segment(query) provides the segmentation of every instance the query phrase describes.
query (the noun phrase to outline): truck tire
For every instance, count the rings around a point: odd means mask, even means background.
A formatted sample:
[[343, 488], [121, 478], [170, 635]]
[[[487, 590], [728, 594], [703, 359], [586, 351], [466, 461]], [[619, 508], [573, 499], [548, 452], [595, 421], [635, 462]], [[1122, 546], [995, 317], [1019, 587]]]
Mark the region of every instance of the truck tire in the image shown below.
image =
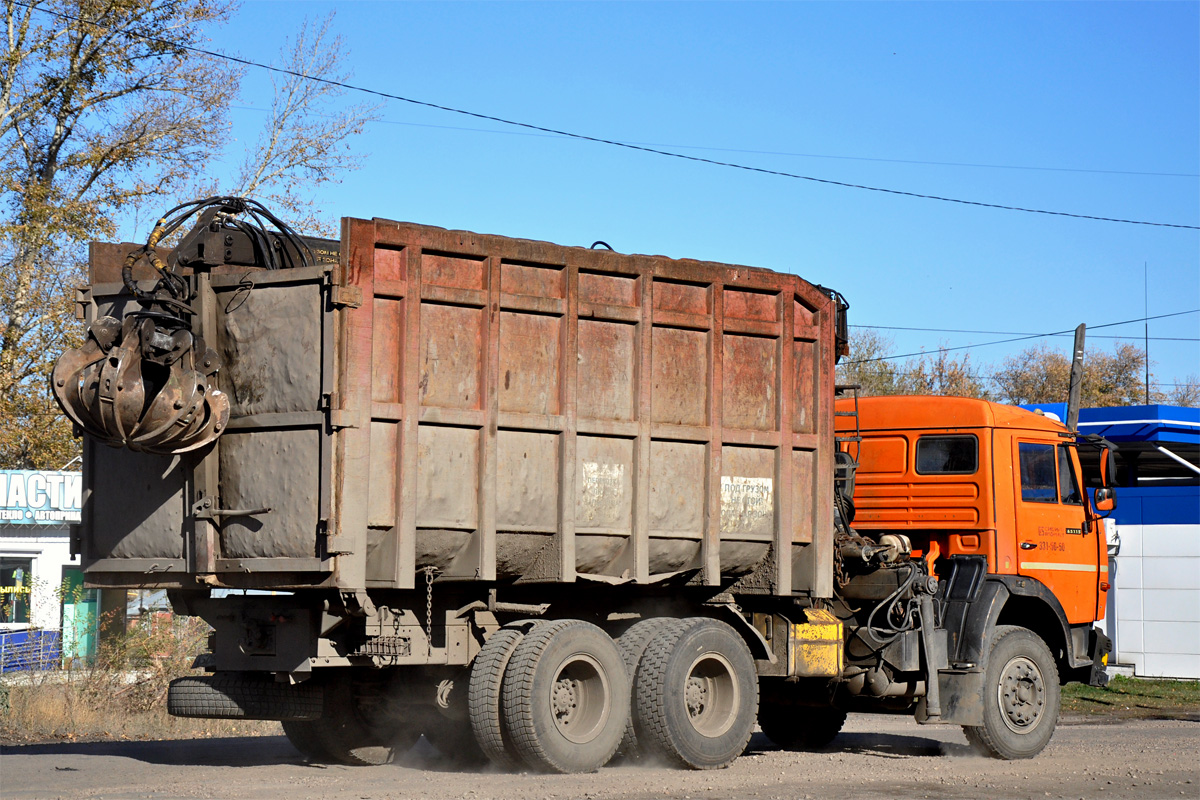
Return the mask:
[[218, 673], [211, 675], [181, 677], [170, 682], [167, 701], [168, 713], [178, 717], [230, 719], [315, 719], [321, 717], [323, 700], [320, 687], [303, 685], [293, 686], [277, 683], [269, 676], [238, 673]]
[[522, 762], [504, 726], [501, 710], [502, 681], [513, 653], [526, 634], [519, 627], [505, 627], [492, 634], [486, 641], [472, 664], [468, 687], [468, 718], [477, 744], [485, 757], [500, 768], [512, 771], [522, 768]]
[[753, 658], [744, 640], [727, 624], [713, 619], [702, 619], [670, 629], [649, 643], [638, 667], [635, 686], [635, 722], [638, 740], [645, 752], [691, 769], [718, 769], [729, 765], [746, 749], [758, 712], [758, 684]]
[[[635, 682], [638, 665], [647, 647], [652, 640], [672, 628], [686, 623], [678, 618], [661, 617], [642, 620], [633, 625], [618, 637], [616, 641], [622, 655], [631, 683]], [[623, 739], [618, 749], [618, 755], [636, 761], [641, 756], [634, 724], [634, 716], [632, 709]]]
[[291, 720], [283, 722], [284, 731], [291, 743], [311, 761], [322, 763], [338, 763], [353, 766], [376, 766], [391, 763], [397, 755], [407, 752], [420, 737], [421, 731], [418, 726], [389, 720], [372, 720], [355, 699], [349, 681], [339, 680], [326, 686], [324, 713], [320, 720]]
[[535, 628], [519, 643], [504, 674], [502, 692], [502, 716], [517, 753], [529, 767], [546, 772], [575, 773], [596, 771], [612, 758], [623, 737], [630, 709], [630, 684], [621, 655], [614, 641], [599, 627], [580, 620], [564, 620]]
[[846, 712], [830, 707], [815, 707], [770, 704], [759, 707], [758, 722], [764, 735], [782, 749], [792, 751], [816, 750], [829, 745], [839, 733], [847, 717]]
[[983, 706], [983, 725], [962, 727], [967, 739], [977, 752], [994, 758], [1013, 760], [1034, 757], [1045, 748], [1054, 733], [1060, 711], [1060, 685], [1056, 663], [1046, 644], [1030, 630], [1014, 626], [996, 626], [985, 672]]

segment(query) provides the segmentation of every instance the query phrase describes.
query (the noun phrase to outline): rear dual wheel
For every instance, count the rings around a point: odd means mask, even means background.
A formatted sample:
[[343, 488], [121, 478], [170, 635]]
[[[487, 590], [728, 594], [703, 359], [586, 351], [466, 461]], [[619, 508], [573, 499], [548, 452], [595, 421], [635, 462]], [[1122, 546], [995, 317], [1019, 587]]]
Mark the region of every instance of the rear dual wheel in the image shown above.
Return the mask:
[[744, 640], [728, 625], [713, 619], [691, 618], [665, 628], [650, 640], [639, 660], [634, 681], [633, 727], [640, 753], [693, 769], [723, 768], [740, 756], [750, 739], [758, 710], [758, 688], [753, 658]]
[[605, 632], [593, 625], [575, 619], [552, 622], [529, 622], [503, 628], [491, 635], [472, 664], [468, 693], [469, 719], [476, 742], [488, 759], [506, 770], [529, 768], [546, 772], [590, 772], [606, 764], [617, 748], [628, 720], [630, 683], [617, 646]]
[[630, 684], [620, 652], [611, 638], [597, 626], [578, 620], [564, 620], [535, 627], [516, 644], [503, 675], [501, 699], [502, 727], [511, 747], [526, 765], [539, 771], [567, 773], [594, 771], [608, 762], [616, 751], [625, 731], [630, 705]]

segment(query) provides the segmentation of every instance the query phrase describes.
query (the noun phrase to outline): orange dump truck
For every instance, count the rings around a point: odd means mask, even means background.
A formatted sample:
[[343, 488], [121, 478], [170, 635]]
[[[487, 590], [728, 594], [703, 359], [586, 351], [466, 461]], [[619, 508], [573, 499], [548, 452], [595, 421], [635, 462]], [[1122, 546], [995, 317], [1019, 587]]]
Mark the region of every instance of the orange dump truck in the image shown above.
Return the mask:
[[[83, 438], [83, 519], [73, 539], [90, 586], [166, 589], [177, 612], [199, 616], [212, 625], [211, 650], [197, 660], [206, 672], [173, 683], [167, 709], [178, 716], [275, 719], [309, 759], [355, 764], [384, 763], [423, 735], [449, 755], [511, 767], [572, 773], [650, 755], [690, 768], [720, 768], [740, 756], [756, 723], [781, 747], [819, 747], [834, 739], [849, 710], [914, 713], [923, 722], [962, 725], [982, 751], [1010, 759], [1039, 753], [1055, 728], [1060, 680], [1102, 680], [1105, 640], [1090, 627], [1102, 607], [1099, 540], [1079, 482], [1073, 435], [1041, 417], [970, 401], [863, 400], [859, 416], [835, 416], [834, 364], [845, 351], [845, 305], [838, 294], [793, 276], [745, 266], [612, 252], [382, 220], [344, 219], [339, 241], [302, 238], [251, 200], [213, 197], [166, 213], [145, 245], [93, 244], [89, 284], [76, 295], [88, 340], [58, 359], [50, 387]], [[171, 251], [156, 246], [194, 222]]]
[[951, 683], [956, 685], [954, 702], [981, 703], [985, 726], [965, 728], [973, 743], [1014, 756], [1040, 750], [1052, 733], [1052, 726], [1039, 726], [1042, 717], [1054, 718], [1058, 709], [1058, 684], [1074, 680], [1103, 685], [1110, 642], [1092, 623], [1104, 617], [1108, 579], [1108, 555], [1101, 514], [1116, 502], [1105, 484], [1111, 468], [1111, 450], [1101, 443], [1101, 485], [1093, 506], [1085, 489], [1075, 435], [1056, 418], [978, 399], [954, 397], [890, 396], [840, 399], [836, 405], [839, 448], [852, 459], [852, 503], [841, 505], [855, 532], [879, 541], [897, 536], [945, 582], [939, 624], [947, 630]]

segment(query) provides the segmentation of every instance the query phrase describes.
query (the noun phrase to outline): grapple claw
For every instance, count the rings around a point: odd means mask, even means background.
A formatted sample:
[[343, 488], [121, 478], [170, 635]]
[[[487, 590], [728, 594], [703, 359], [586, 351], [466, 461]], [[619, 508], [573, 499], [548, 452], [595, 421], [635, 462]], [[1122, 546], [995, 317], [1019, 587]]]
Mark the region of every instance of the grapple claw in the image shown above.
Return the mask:
[[[218, 355], [185, 327], [163, 325], [156, 315], [134, 313], [121, 320], [103, 316], [90, 325], [88, 341], [80, 348], [65, 352], [55, 364], [51, 381], [55, 398], [68, 417], [91, 436], [112, 445], [161, 454], [174, 454], [201, 447], [216, 439], [226, 428], [230, 412], [229, 397], [218, 389], [212, 376], [221, 368]], [[201, 360], [200, 369], [196, 369], [196, 356]]]

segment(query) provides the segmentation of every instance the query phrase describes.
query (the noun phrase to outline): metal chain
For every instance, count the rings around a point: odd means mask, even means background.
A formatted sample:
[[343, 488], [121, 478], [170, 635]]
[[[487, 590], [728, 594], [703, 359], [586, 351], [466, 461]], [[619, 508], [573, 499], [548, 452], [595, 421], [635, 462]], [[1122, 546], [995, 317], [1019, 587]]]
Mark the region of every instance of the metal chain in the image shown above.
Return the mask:
[[423, 568], [426, 579], [426, 603], [425, 630], [427, 637], [428, 650], [432, 652], [432, 635], [431, 631], [432, 623], [432, 604], [433, 584], [434, 576], [437, 571], [435, 567], [430, 566]]

